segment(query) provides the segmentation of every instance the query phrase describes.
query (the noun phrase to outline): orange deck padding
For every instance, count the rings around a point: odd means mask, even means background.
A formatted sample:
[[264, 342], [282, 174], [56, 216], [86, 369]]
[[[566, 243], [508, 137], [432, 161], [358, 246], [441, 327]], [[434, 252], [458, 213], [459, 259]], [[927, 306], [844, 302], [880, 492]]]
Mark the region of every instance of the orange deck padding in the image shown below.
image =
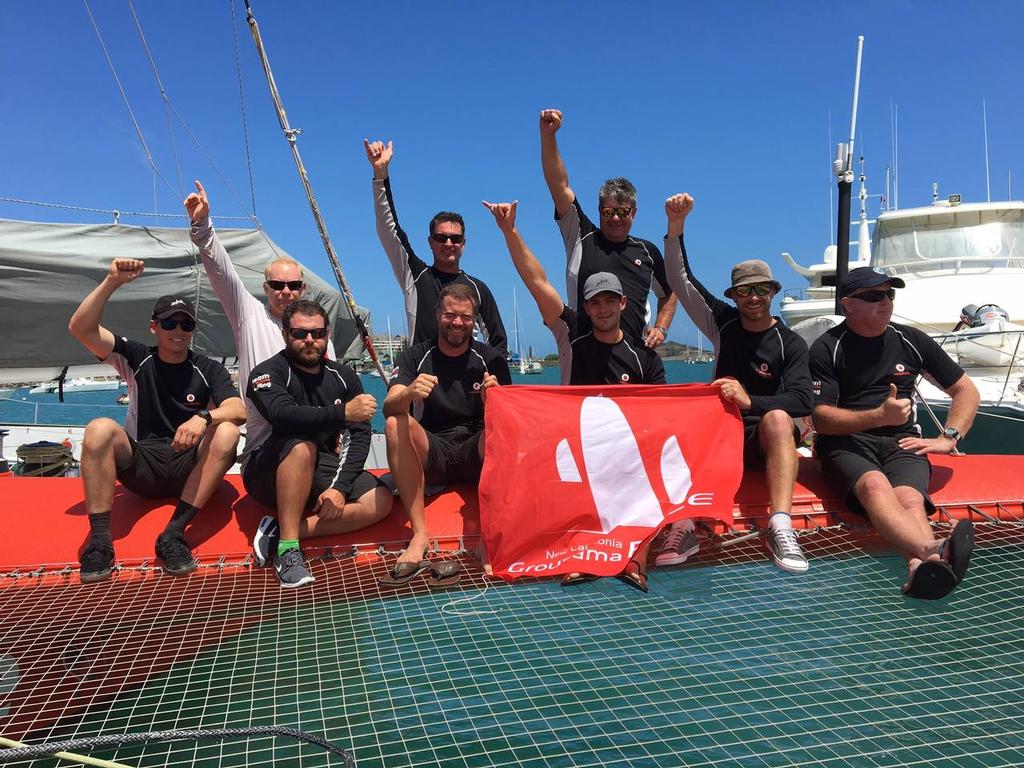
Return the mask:
[[[76, 563], [89, 528], [84, 505], [81, 479], [0, 477], [0, 518], [4, 523], [0, 546], [0, 572]], [[1019, 519], [1024, 498], [1024, 456], [933, 456], [932, 491], [933, 502], [959, 518], [969, 514], [968, 505], [975, 505], [995, 518], [1002, 515], [997, 503], [1011, 506], [1009, 518]], [[239, 555], [247, 552], [259, 519], [269, 511], [245, 494], [239, 475], [228, 477], [188, 530], [188, 538], [198, 557], [208, 562], [222, 555]], [[173, 503], [143, 499], [119, 488], [115, 497], [111, 526], [117, 558], [125, 565], [153, 559], [154, 541], [171, 516]], [[436, 496], [426, 508], [430, 534], [442, 542], [475, 544], [480, 528], [475, 488], [461, 487]], [[800, 527], [823, 525], [836, 519], [849, 519], [843, 505], [824, 483], [816, 459], [801, 459], [799, 478], [794, 493], [794, 523]], [[304, 549], [347, 544], [384, 544], [391, 549], [410, 538], [410, 529], [400, 502], [390, 516], [376, 525], [351, 534], [304, 541]], [[743, 528], [770, 512], [764, 474], [749, 471], [736, 496], [736, 526]]]

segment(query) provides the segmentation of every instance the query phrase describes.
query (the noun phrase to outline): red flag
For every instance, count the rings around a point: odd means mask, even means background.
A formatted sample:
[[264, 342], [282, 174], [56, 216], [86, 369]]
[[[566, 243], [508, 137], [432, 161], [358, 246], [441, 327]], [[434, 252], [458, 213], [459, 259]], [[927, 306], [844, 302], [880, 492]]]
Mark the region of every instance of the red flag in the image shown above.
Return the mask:
[[712, 518], [732, 523], [734, 496], [742, 476], [742, 423], [736, 408], [722, 403], [718, 388], [705, 385], [622, 385], [595, 387], [504, 386], [490, 389], [486, 405], [486, 452], [479, 488], [482, 537], [495, 575], [508, 579], [582, 572], [605, 577], [623, 571], [637, 546], [668, 522], [689, 518]]

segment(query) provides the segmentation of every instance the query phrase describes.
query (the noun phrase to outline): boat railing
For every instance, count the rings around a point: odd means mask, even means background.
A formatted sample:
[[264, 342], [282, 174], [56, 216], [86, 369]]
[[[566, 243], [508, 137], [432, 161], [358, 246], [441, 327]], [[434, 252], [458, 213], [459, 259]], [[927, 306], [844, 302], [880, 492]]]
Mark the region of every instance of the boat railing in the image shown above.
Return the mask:
[[992, 256], [946, 255], [938, 257], [930, 257], [918, 252], [914, 258], [898, 261], [894, 261], [886, 259], [876, 259], [872, 266], [881, 267], [893, 274], [909, 274], [924, 271], [932, 271], [939, 269], [950, 271], [957, 271], [961, 269], [1024, 269], [1024, 258], [1017, 256]]
[[0, 422], [12, 425], [78, 425], [83, 426], [90, 420], [100, 417], [109, 417], [122, 424], [127, 411], [124, 406], [30, 401], [7, 397], [0, 397]]

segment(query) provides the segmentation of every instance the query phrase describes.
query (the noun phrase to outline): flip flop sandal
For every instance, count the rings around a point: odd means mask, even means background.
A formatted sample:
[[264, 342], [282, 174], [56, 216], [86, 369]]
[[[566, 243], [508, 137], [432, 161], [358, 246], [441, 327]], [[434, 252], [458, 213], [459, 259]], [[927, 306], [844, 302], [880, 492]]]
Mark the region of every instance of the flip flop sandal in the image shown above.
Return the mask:
[[444, 561], [433, 564], [430, 569], [427, 580], [428, 586], [432, 589], [442, 590], [455, 586], [461, 581], [461, 566], [456, 561]]
[[954, 573], [957, 585], [962, 581], [966, 573], [972, 557], [974, 547], [975, 533], [973, 523], [968, 520], [961, 520], [956, 524], [949, 538], [943, 545], [943, 557], [948, 548], [948, 562]]
[[560, 583], [564, 587], [578, 585], [591, 582], [596, 580], [601, 577], [593, 575], [581, 573], [570, 573], [563, 576]]
[[378, 583], [384, 586], [395, 587], [407, 584], [414, 578], [431, 566], [428, 560], [422, 560], [418, 563], [410, 562], [398, 562], [385, 574], [378, 577]]
[[649, 592], [646, 572], [636, 560], [630, 560], [625, 569], [616, 578], [633, 588], [645, 593]]
[[902, 590], [907, 596], [919, 599], [932, 600], [944, 598], [956, 587], [957, 581], [953, 570], [945, 561], [937, 560], [929, 560], [921, 563], [915, 571], [911, 580]]

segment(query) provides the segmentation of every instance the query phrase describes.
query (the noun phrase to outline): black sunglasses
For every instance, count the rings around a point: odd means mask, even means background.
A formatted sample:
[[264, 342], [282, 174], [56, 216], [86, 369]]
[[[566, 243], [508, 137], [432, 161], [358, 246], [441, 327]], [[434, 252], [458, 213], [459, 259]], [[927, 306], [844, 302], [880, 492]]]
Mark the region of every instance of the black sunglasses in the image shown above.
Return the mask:
[[464, 240], [464, 235], [460, 234], [455, 234], [435, 233], [430, 235], [431, 239], [438, 244], [444, 244], [449, 240], [455, 245], [463, 244]]
[[273, 290], [278, 291], [282, 291], [286, 287], [293, 292], [298, 292], [304, 287], [304, 281], [300, 280], [285, 281], [279, 280], [265, 280], [266, 284]]
[[196, 326], [196, 321], [188, 318], [182, 319], [165, 318], [158, 321], [160, 327], [166, 331], [171, 331], [178, 327], [185, 332], [193, 332]]
[[887, 290], [872, 290], [852, 295], [848, 298], [858, 299], [870, 303], [876, 303], [881, 302], [885, 297], [893, 301], [896, 295], [896, 291], [893, 287]]
[[288, 332], [291, 338], [297, 340], [304, 340], [309, 335], [318, 340], [324, 339], [328, 335], [328, 330], [325, 326], [320, 328], [311, 328], [307, 329], [295, 328], [291, 328]]

